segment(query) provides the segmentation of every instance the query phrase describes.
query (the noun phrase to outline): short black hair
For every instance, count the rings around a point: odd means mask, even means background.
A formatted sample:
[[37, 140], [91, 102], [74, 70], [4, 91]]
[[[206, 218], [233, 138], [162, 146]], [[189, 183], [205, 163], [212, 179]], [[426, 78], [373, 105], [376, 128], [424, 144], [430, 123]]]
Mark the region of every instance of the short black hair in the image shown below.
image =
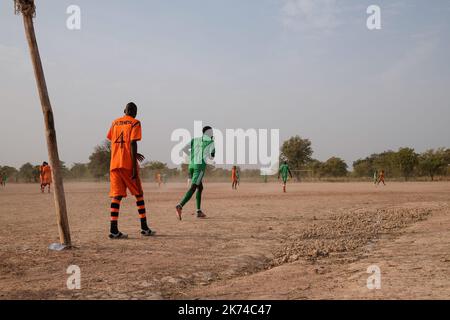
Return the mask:
[[48, 163], [44, 161], [43, 164], [44, 165], [48, 165]]
[[204, 134], [206, 131], [211, 130], [212, 130], [212, 127], [208, 126], [205, 126], [203, 129], [202, 133]]
[[124, 111], [127, 115], [128, 114], [130, 113], [136, 115], [137, 113], [137, 105], [133, 102], [129, 102], [126, 106]]

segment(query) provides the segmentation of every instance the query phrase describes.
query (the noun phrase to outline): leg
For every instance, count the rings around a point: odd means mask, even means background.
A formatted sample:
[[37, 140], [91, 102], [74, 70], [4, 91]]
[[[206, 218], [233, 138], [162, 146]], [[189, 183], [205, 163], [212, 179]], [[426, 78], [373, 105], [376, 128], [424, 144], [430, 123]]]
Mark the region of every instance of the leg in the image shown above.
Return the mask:
[[147, 224], [146, 213], [145, 203], [143, 195], [137, 195], [136, 198], [136, 203], [138, 210], [141, 226], [141, 230], [144, 231], [150, 230]]
[[192, 184], [188, 191], [186, 193], [184, 197], [180, 203], [179, 205], [182, 207], [189, 201], [197, 189], [197, 185], [196, 184]]
[[122, 196], [117, 196], [112, 198], [111, 202], [110, 211], [110, 233], [116, 235], [120, 233], [118, 229], [118, 221], [119, 217], [120, 205], [122, 198]]
[[118, 225], [120, 206], [121, 201], [126, 195], [126, 188], [125, 184], [120, 175], [120, 170], [111, 170], [110, 173], [110, 190], [109, 195], [111, 199], [110, 214], [110, 233], [109, 237], [112, 239], [120, 239], [127, 238], [127, 235], [122, 233], [118, 230]]
[[180, 203], [176, 206], [176, 212], [179, 220], [181, 221], [182, 219], [182, 210], [184, 205], [190, 200], [192, 196], [195, 192], [197, 188], [197, 186], [196, 184], [192, 184], [188, 191], [186, 193], [184, 197]]
[[178, 218], [180, 221], [182, 218], [182, 210], [184, 206], [191, 198], [197, 189], [200, 184], [202, 184], [202, 180], [204, 175], [204, 171], [200, 169], [190, 169], [190, 175], [192, 180], [192, 184], [191, 186], [181, 201], [176, 207], [176, 210]]
[[207, 216], [202, 212], [201, 207], [201, 200], [203, 188], [203, 184], [201, 182], [197, 189], [196, 198], [197, 214], [197, 218], [206, 218]]
[[197, 189], [196, 198], [196, 204], [197, 212], [200, 211], [201, 211], [201, 197], [203, 189], [203, 185], [201, 182]]

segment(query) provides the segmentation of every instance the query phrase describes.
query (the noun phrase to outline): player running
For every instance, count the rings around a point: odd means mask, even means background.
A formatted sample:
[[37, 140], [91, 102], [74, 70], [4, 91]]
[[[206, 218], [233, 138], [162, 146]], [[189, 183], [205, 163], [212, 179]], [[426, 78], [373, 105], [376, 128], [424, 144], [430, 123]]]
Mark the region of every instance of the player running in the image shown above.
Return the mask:
[[158, 185], [158, 187], [159, 189], [162, 183], [162, 178], [161, 173], [156, 173], [155, 176], [155, 180]]
[[194, 138], [183, 148], [183, 152], [190, 156], [189, 173], [192, 183], [189, 189], [182, 200], [176, 207], [176, 212], [179, 220], [182, 220], [182, 210], [184, 206], [191, 198], [196, 191], [196, 200], [197, 218], [206, 218], [206, 216], [201, 209], [201, 199], [203, 188], [203, 183], [202, 181], [204, 177], [206, 168], [206, 161], [208, 158], [213, 159], [215, 155], [215, 151], [213, 133], [213, 128], [207, 126], [202, 129], [203, 134], [202, 137]]
[[292, 180], [292, 174], [289, 167], [287, 163], [287, 161], [284, 161], [282, 165], [280, 166], [278, 174], [278, 180], [280, 179], [280, 175], [281, 175], [283, 183], [283, 191], [285, 194], [286, 190], [286, 186], [288, 178], [288, 174]]
[[239, 174], [238, 170], [236, 166], [233, 166], [232, 170], [231, 170], [232, 188], [232, 189], [237, 190], [237, 186], [239, 185]]
[[373, 179], [373, 183], [376, 185], [378, 182], [378, 172], [376, 169], [374, 172]]
[[146, 236], [151, 236], [155, 234], [147, 225], [146, 212], [142, 186], [139, 174], [139, 168], [138, 163], [143, 161], [145, 157], [137, 152], [137, 142], [141, 140], [142, 136], [141, 122], [135, 118], [137, 114], [137, 106], [131, 102], [127, 104], [124, 111], [125, 115], [113, 121], [107, 136], [111, 143], [110, 182], [110, 191], [109, 195], [112, 199], [110, 209], [110, 233], [109, 237], [112, 239], [122, 239], [129, 236], [119, 231], [118, 224], [121, 199], [127, 196], [127, 189], [135, 196], [141, 225], [141, 235]]
[[4, 187], [6, 187], [6, 183], [8, 179], [7, 175], [6, 174], [2, 174], [1, 181], [1, 185]]
[[42, 165], [39, 167], [40, 179], [40, 184], [41, 192], [44, 193], [45, 191], [45, 187], [48, 186], [48, 193], [50, 193], [51, 192], [50, 187], [51, 189], [52, 177], [52, 172], [51, 168], [48, 164], [48, 163], [44, 161]]
[[385, 179], [385, 171], [383, 170], [381, 170], [378, 180], [377, 186], [378, 185], [382, 182], [384, 186], [385, 184], [386, 186]]

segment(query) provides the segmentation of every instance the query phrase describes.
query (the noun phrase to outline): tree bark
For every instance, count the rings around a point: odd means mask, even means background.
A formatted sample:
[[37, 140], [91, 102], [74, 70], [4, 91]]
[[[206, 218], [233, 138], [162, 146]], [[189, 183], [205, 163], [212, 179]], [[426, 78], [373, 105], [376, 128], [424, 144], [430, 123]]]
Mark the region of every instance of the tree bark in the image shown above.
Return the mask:
[[28, 14], [23, 14], [24, 25], [35, 75], [45, 124], [48, 154], [53, 173], [54, 191], [54, 197], [59, 235], [61, 244], [71, 247], [71, 241], [70, 232], [67, 214], [65, 195], [62, 176], [61, 174], [56, 135], [53, 115], [44, 74], [36, 39], [32, 16]]

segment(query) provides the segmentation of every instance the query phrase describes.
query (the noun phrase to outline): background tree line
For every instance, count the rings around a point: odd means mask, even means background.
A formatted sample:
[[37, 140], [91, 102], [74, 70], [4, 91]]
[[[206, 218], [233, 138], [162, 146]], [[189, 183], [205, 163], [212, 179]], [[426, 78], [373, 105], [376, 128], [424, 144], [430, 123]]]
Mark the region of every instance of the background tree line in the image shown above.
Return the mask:
[[[432, 181], [438, 176], [450, 176], [450, 148], [431, 149], [417, 154], [413, 148], [401, 148], [396, 151], [386, 151], [353, 161], [353, 170], [349, 171], [348, 166], [344, 160], [335, 156], [323, 162], [313, 158], [313, 151], [311, 141], [298, 136], [294, 136], [284, 142], [281, 148], [280, 162], [287, 160], [297, 181], [306, 178], [322, 179], [331, 178], [372, 178], [375, 171], [384, 170], [387, 178], [401, 178], [407, 180], [411, 178], [427, 177]], [[69, 169], [63, 161], [60, 165], [65, 180], [107, 180], [109, 171], [111, 149], [109, 141], [105, 141], [96, 147], [90, 156], [88, 163], [74, 163]], [[182, 165], [180, 171], [176, 168], [169, 168], [166, 163], [155, 161], [148, 161], [141, 166], [141, 175], [144, 180], [154, 180], [156, 174], [160, 173], [164, 179], [183, 179], [187, 178], [188, 165]], [[26, 163], [18, 169], [7, 166], [0, 166], [0, 177], [6, 176], [9, 182], [19, 182], [34, 183], [39, 182], [39, 165], [34, 165], [30, 163]], [[230, 180], [231, 170], [219, 167], [207, 166], [207, 179]], [[240, 170], [242, 179], [261, 179], [259, 169]]]
[[312, 158], [313, 151], [310, 140], [295, 136], [284, 142], [281, 149], [281, 160], [288, 160], [291, 168], [294, 172], [298, 180], [303, 176], [308, 176], [316, 178], [342, 177], [365, 178], [373, 177], [374, 173], [383, 170], [388, 178], [402, 178], [406, 180], [419, 177], [427, 177], [431, 180], [434, 180], [436, 176], [445, 176], [450, 175], [449, 167], [450, 165], [450, 149], [446, 148], [432, 149], [426, 151], [422, 153], [416, 153], [414, 149], [405, 147], [394, 151], [389, 150], [378, 154], [373, 154], [363, 159], [359, 159], [353, 162], [353, 171], [349, 172], [348, 167], [344, 160], [338, 157], [332, 157], [324, 162]]

